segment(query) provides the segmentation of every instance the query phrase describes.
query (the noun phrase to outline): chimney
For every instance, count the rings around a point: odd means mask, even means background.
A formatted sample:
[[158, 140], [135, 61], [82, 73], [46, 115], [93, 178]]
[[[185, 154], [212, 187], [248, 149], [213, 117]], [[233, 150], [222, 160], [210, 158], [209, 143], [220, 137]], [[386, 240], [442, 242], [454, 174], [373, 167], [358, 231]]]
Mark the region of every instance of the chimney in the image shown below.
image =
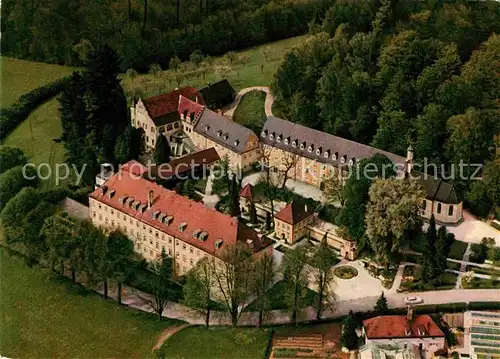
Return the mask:
[[414, 151], [414, 150], [411, 144], [410, 144], [407, 149], [407, 156], [406, 160], [407, 166], [407, 173], [411, 173], [412, 169], [413, 169]]
[[406, 318], [408, 322], [411, 322], [413, 319], [413, 315], [414, 311], [413, 306], [409, 305], [407, 307], [407, 313]]
[[148, 195], [148, 208], [149, 210], [152, 206], [153, 202], [154, 192], [153, 190], [149, 190]]

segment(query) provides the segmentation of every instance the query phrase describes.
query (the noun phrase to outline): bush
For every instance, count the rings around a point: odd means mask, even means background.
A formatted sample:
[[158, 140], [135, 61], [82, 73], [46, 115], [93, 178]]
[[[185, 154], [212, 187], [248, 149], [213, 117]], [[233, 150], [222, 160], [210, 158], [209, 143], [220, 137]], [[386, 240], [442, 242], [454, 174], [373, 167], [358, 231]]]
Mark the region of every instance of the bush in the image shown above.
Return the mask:
[[56, 188], [54, 189], [53, 189], [41, 192], [41, 198], [46, 201], [53, 204], [57, 204], [69, 195], [69, 190], [65, 188]]
[[69, 82], [70, 78], [68, 76], [35, 89], [21, 96], [15, 104], [8, 108], [0, 109], [0, 140], [3, 139], [22, 122], [26, 119], [33, 110], [59, 93], [64, 89]]
[[89, 200], [88, 196], [93, 190], [92, 186], [88, 187], [77, 188], [69, 191], [67, 196], [72, 199], [78, 202], [87, 206], [89, 205]]
[[27, 187], [32, 187], [36, 188], [39, 183], [39, 179], [36, 175], [36, 172], [33, 167], [27, 167], [25, 172], [22, 166], [18, 166], [8, 170], [1, 175], [0, 176], [0, 209], [4, 208], [10, 199], [14, 197], [22, 188]]
[[489, 310], [491, 309], [500, 310], [500, 302], [470, 302], [468, 308], [470, 310]]
[[4, 146], [0, 146], [0, 174], [12, 168], [17, 166], [21, 166], [27, 163], [27, 159], [25, 155], [21, 149], [14, 147]]

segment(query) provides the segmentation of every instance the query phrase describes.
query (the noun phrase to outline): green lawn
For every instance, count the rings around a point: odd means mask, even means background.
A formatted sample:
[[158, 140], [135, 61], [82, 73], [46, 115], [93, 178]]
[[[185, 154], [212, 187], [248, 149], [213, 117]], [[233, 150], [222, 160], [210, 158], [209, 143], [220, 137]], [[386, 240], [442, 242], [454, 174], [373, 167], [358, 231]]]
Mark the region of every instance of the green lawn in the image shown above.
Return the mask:
[[89, 358], [141, 358], [149, 356], [158, 336], [164, 328], [177, 322], [167, 320], [159, 322], [154, 316], [119, 306], [112, 302], [106, 301], [99, 296], [80, 287], [73, 285], [63, 278], [55, 277], [39, 268], [28, 268], [21, 258], [7, 254], [5, 249], [0, 249], [0, 353], [5, 357], [30, 358], [66, 358], [70, 357]]
[[462, 260], [465, 252], [467, 248], [468, 244], [467, 242], [463, 242], [458, 240], [455, 240], [452, 245], [448, 256], [450, 258], [458, 260]]
[[474, 289], [478, 288], [487, 289], [485, 288], [492, 289], [500, 289], [500, 281], [496, 280], [487, 279], [479, 278], [474, 278], [468, 283], [462, 282], [464, 288], [467, 289]]
[[5, 57], [0, 57], [0, 81], [1, 85], [0, 94], [0, 108], [6, 107], [12, 104], [22, 95], [27, 92], [57, 79], [71, 74], [73, 69], [69, 67], [29, 61], [16, 59]]
[[[7, 137], [3, 144], [10, 146], [18, 147], [25, 152], [29, 161], [36, 164], [47, 163], [54, 169], [55, 164], [64, 162], [64, 147], [62, 143], [56, 144], [53, 139], [61, 136], [62, 132], [59, 115], [57, 99], [53, 99], [42, 105], [36, 110]], [[2, 91], [1, 102], [2, 107], [10, 104], [23, 94], [35, 88], [61, 77], [71, 74], [73, 68], [48, 64], [0, 57], [0, 71], [3, 90], [7, 87], [8, 91]], [[54, 179], [42, 181], [42, 188], [54, 187], [55, 183]]]
[[[306, 40], [308, 36], [304, 35], [250, 48], [236, 53], [237, 56], [244, 55], [248, 56], [248, 63], [244, 64], [238, 62], [230, 64], [228, 59], [223, 56], [214, 58], [212, 63], [207, 72], [205, 78], [202, 76], [189, 76], [190, 71], [183, 71], [189, 75], [183, 79], [179, 86], [180, 87], [189, 85], [198, 88], [205, 87], [207, 82], [215, 83], [224, 77], [215, 70], [222, 65], [227, 63], [232, 70], [225, 76], [237, 91], [243, 88], [251, 86], [267, 86], [271, 85], [274, 74], [287, 51]], [[172, 70], [162, 71], [156, 79], [150, 74], [141, 75], [133, 80], [124, 75], [123, 84], [129, 96], [135, 87], [138, 94], [144, 98], [167, 92], [178, 86], [173, 71]], [[268, 60], [266, 60], [263, 49], [269, 51]], [[261, 72], [261, 65], [263, 65]]]
[[190, 327], [179, 332], [166, 341], [160, 350], [161, 354], [160, 357], [171, 359], [210, 359], [214, 358], [221, 359], [243, 359], [247, 358], [251, 359], [263, 357], [268, 343], [270, 329], [214, 327], [207, 329], [203, 327]]
[[[269, 291], [270, 297], [270, 310], [281, 310], [286, 309], [286, 305], [284, 301], [283, 294], [285, 291], [284, 287], [285, 285], [285, 281], [280, 281], [273, 286]], [[311, 289], [307, 289], [307, 292], [305, 300], [305, 306], [312, 306], [316, 297], [317, 297], [317, 293]], [[255, 311], [254, 305], [254, 301], [245, 308], [245, 311]]]
[[265, 108], [264, 110], [266, 94], [261, 91], [253, 91], [244, 95], [234, 113], [233, 117], [233, 121], [234, 121], [252, 129], [256, 133], [260, 133], [266, 119]]

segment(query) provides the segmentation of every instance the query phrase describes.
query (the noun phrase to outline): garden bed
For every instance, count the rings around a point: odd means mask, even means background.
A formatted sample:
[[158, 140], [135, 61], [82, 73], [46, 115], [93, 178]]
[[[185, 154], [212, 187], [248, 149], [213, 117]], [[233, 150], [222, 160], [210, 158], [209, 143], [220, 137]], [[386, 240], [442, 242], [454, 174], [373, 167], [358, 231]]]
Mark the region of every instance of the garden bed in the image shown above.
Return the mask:
[[358, 273], [357, 269], [351, 266], [343, 265], [345, 266], [340, 266], [335, 268], [334, 271], [335, 276], [336, 276], [342, 279], [351, 279], [357, 276], [359, 274]]

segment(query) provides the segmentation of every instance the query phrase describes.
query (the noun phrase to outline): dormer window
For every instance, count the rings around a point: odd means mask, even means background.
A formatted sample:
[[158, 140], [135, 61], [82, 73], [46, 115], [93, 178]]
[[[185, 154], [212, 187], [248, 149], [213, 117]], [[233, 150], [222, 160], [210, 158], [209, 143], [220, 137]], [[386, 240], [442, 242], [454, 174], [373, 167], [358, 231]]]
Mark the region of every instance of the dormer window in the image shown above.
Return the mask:
[[201, 232], [199, 236], [199, 240], [204, 242], [205, 241], [207, 240], [208, 236], [208, 232]]
[[210, 129], [210, 125], [206, 125], [205, 127], [205, 131], [209, 131]]
[[320, 156], [322, 151], [322, 148], [320, 147], [316, 149], [316, 155]]
[[347, 158], [347, 156], [345, 155], [341, 157], [340, 161], [342, 164], [346, 162]]
[[119, 203], [123, 205], [124, 205], [127, 200], [127, 197], [125, 196], [119, 198]]
[[276, 142], [281, 142], [282, 138], [282, 135], [278, 135], [276, 140], [278, 141]]
[[268, 130], [263, 130], [261, 133], [261, 137], [265, 138], [266, 137], [268, 132], [266, 131]]
[[144, 213], [148, 206], [147, 204], [144, 204], [140, 206], [139, 211], [142, 213]]
[[354, 165], [355, 163], [355, 158], [354, 157], [350, 159], [348, 163], [350, 166]]
[[275, 134], [274, 136], [274, 132], [270, 134], [269, 137], [271, 140], [274, 140]]
[[194, 239], [198, 239], [201, 233], [202, 233], [201, 229], [196, 229], [193, 233], [193, 237]]
[[154, 219], [157, 219], [160, 213], [160, 212], [158, 209], [156, 212], [155, 210], [152, 214], [152, 218]]
[[324, 156], [325, 158], [329, 158], [330, 156], [330, 151], [328, 150], [324, 152]]
[[223, 241], [220, 237], [219, 239], [217, 239], [215, 243], [215, 247], [216, 249], [220, 249], [223, 243]]
[[290, 139], [288, 136], [286, 139], [285, 137], [284, 144], [287, 145], [289, 144], [289, 139]]
[[314, 145], [310, 145], [308, 148], [308, 152], [312, 152], [314, 148]]
[[338, 152], [336, 152], [332, 155], [332, 159], [334, 160], [337, 160], [338, 158]]
[[167, 216], [166, 213], [160, 213], [160, 214], [157, 219], [161, 222], [164, 222], [165, 217]]
[[297, 140], [293, 140], [295, 141], [292, 141], [292, 147], [296, 147], [297, 145]]
[[234, 141], [234, 145], [237, 146], [239, 145], [239, 139], [237, 139]]
[[223, 137], [224, 140], [227, 140], [229, 136], [228, 133], [225, 133]]
[[217, 136], [220, 137], [222, 136], [222, 131], [220, 130], [217, 131]]
[[304, 143], [301, 143], [299, 147], [301, 149], [299, 150], [304, 150], [306, 145], [306, 142], [302, 142]]
[[114, 190], [110, 190], [108, 193], [108, 197], [111, 198], [115, 195], [116, 191]]
[[186, 229], [187, 225], [187, 222], [183, 222], [179, 224], [178, 229], [181, 233], [182, 232]]
[[172, 216], [166, 216], [166, 218], [164, 218], [163, 223], [167, 225], [167, 226], [172, 222], [174, 217]]

